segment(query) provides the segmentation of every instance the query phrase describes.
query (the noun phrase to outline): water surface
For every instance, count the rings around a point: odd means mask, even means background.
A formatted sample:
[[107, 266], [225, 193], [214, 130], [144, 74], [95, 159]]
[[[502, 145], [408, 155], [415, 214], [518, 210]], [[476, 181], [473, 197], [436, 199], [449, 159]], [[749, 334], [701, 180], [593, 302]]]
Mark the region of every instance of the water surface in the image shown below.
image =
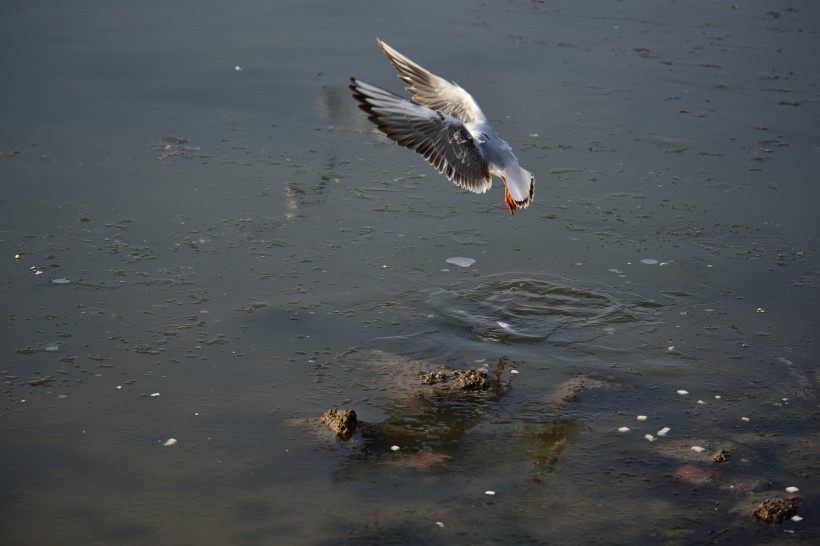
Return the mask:
[[[818, 531], [818, 223], [820, 148], [818, 125], [818, 7], [762, 0], [732, 5], [667, 2], [524, 2], [382, 5], [331, 2], [11, 3], [0, 9], [2, 227], [0, 233], [6, 327], [2, 335], [2, 527], [7, 543], [296, 544], [808, 543]], [[535, 202], [510, 218], [498, 186], [485, 195], [471, 195], [450, 184], [419, 158], [374, 134], [346, 89], [350, 74], [400, 92], [401, 85], [375, 44], [376, 36], [472, 92], [536, 181]], [[420, 385], [419, 369], [485, 369], [497, 382], [486, 392], [447, 392]], [[801, 520], [766, 526], [749, 516], [755, 502], [796, 485]], [[323, 410], [352, 407], [366, 424], [348, 443], [335, 440], [315, 425]], [[722, 465], [710, 457], [723, 448], [730, 456]]]

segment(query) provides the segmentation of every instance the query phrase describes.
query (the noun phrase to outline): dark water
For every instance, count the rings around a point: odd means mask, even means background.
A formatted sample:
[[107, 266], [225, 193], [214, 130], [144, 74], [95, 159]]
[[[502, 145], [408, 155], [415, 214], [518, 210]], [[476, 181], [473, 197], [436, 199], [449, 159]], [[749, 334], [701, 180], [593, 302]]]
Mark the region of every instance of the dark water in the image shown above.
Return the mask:
[[[2, 299], [7, 322], [2, 337], [0, 526], [5, 544], [371, 544], [810, 543], [818, 527], [818, 342], [820, 267], [817, 250], [820, 155], [820, 6], [815, 2], [469, 2], [386, 5], [364, 2], [88, 2], [5, 3], [0, 9], [0, 131]], [[401, 86], [375, 44], [376, 35], [471, 92], [537, 181], [534, 204], [510, 218], [498, 187], [481, 196], [461, 192], [413, 154], [375, 136], [349, 96], [346, 79], [352, 74], [398, 91]], [[501, 380], [482, 394], [423, 391], [415, 372], [440, 366], [494, 370]], [[347, 444], [332, 440], [314, 424], [331, 407], [352, 407], [368, 425]], [[800, 520], [764, 526], [749, 515], [757, 501], [775, 495], [797, 497]], [[446, 262], [454, 256], [477, 260], [467, 269]], [[721, 448], [729, 452], [727, 463], [711, 462]]]

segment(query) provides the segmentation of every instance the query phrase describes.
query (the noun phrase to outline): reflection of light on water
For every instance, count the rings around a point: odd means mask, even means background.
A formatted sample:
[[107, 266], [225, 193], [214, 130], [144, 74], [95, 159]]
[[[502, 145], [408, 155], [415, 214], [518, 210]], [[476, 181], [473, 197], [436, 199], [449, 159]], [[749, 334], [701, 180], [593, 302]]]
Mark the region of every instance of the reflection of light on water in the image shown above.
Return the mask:
[[286, 186], [286, 199], [287, 203], [285, 217], [289, 220], [295, 219], [298, 215], [299, 204], [298, 197], [298, 191], [294, 183], [290, 182]]

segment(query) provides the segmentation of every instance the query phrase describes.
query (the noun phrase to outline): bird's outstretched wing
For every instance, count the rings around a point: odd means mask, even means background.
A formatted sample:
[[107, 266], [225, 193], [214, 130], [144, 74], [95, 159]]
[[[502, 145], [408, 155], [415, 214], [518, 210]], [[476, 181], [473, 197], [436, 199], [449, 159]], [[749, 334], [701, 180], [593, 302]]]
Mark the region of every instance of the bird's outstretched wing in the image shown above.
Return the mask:
[[367, 113], [370, 120], [388, 137], [399, 144], [417, 152], [455, 184], [476, 193], [484, 193], [491, 187], [492, 181], [488, 166], [470, 133], [460, 119], [447, 112], [401, 98], [388, 91], [351, 76], [350, 88], [361, 109]]
[[485, 122], [486, 118], [477, 103], [470, 94], [458, 85], [448, 81], [430, 72], [394, 49], [377, 37], [378, 42], [385, 54], [399, 74], [399, 78], [409, 85], [405, 89], [412, 94], [414, 100], [418, 103], [450, 115], [465, 123], [478, 123]]

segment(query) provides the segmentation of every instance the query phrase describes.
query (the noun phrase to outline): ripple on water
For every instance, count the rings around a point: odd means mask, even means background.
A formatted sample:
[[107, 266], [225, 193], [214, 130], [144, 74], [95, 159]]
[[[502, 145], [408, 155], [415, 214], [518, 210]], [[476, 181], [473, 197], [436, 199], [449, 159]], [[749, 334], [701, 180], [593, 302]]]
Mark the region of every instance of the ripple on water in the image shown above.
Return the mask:
[[545, 342], [561, 344], [591, 340], [629, 330], [640, 324], [656, 322], [655, 313], [660, 304], [642, 299], [634, 294], [618, 294], [614, 288], [604, 285], [592, 287], [572, 285], [568, 280], [540, 278], [536, 276], [500, 277], [485, 277], [477, 284], [472, 280], [453, 290], [439, 290], [430, 295], [428, 302], [440, 317], [450, 324], [463, 328], [483, 340], [507, 343], [515, 341]]

